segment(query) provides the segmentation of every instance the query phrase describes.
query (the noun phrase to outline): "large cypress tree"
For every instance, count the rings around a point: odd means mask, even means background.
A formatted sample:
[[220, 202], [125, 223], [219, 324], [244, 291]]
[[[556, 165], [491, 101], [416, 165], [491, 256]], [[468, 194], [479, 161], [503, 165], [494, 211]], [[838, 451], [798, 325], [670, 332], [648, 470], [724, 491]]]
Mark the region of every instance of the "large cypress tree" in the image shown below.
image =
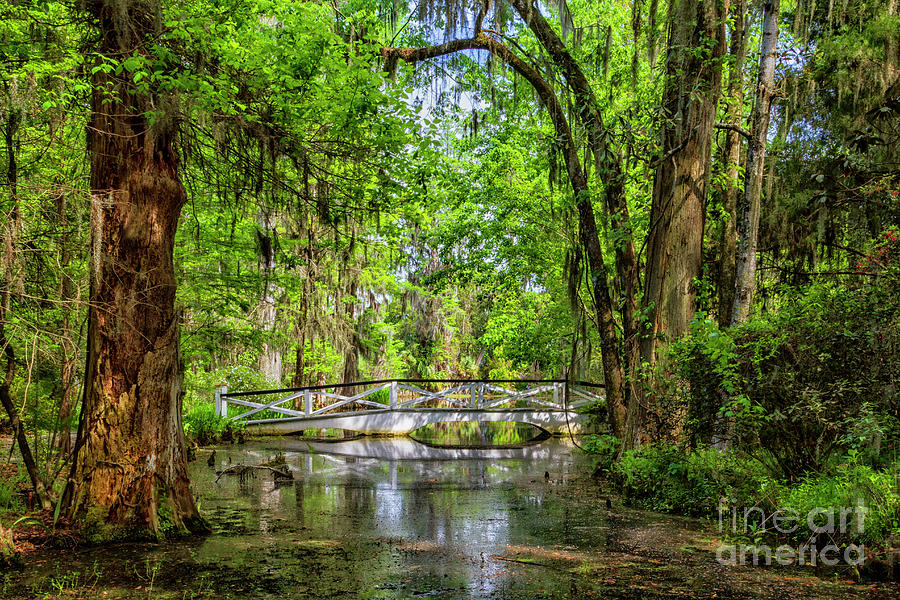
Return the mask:
[[[204, 528], [189, 486], [181, 414], [182, 372], [179, 353], [179, 317], [175, 309], [174, 236], [186, 194], [180, 178], [175, 125], [168, 108], [172, 98], [136, 81], [128, 69], [115, 69], [98, 62], [92, 76], [91, 118], [87, 132], [91, 166], [91, 286], [87, 360], [82, 415], [67, 494], [70, 514], [82, 522], [84, 532], [96, 541], [120, 537], [158, 537], [169, 531], [197, 531]], [[99, 33], [98, 54], [113, 62], [147, 58], [149, 42], [160, 34], [159, 6], [149, 0], [89, 0], [85, 6]]]

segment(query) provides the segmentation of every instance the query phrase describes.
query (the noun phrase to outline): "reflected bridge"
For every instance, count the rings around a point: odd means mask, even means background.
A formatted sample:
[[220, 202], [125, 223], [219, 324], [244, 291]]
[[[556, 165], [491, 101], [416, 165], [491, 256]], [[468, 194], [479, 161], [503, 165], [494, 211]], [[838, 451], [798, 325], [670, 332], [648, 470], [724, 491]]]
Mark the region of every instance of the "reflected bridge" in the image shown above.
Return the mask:
[[235, 421], [243, 421], [249, 434], [282, 435], [309, 429], [345, 429], [367, 434], [399, 435], [409, 433], [425, 425], [443, 422], [474, 421], [511, 421], [531, 424], [552, 434], [582, 433], [588, 418], [580, 409], [606, 401], [602, 385], [589, 382], [560, 380], [464, 380], [442, 379], [392, 379], [273, 390], [230, 392], [224, 384], [216, 389], [215, 402], [216, 414]]

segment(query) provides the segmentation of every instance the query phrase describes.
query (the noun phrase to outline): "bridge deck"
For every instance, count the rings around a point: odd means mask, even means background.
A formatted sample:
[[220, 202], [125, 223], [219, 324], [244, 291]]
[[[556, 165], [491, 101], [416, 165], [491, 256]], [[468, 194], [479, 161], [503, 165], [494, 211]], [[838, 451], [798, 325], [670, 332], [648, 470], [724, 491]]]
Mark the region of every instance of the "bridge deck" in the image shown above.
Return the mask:
[[[599, 385], [582, 382], [574, 384], [558, 380], [525, 381], [495, 380], [384, 380], [255, 392], [228, 393], [225, 386], [216, 389], [216, 413], [234, 420], [244, 420], [249, 431], [260, 434], [284, 434], [307, 429], [338, 428], [372, 434], [404, 434], [432, 423], [462, 421], [512, 421], [530, 423], [551, 433], [580, 432], [587, 420], [577, 409], [605, 400]], [[250, 409], [235, 415], [228, 414], [230, 404]], [[448, 386], [435, 392], [423, 389], [437, 384]], [[369, 387], [364, 391], [352, 393], [360, 387]], [[262, 399], [281, 396], [267, 402]]]

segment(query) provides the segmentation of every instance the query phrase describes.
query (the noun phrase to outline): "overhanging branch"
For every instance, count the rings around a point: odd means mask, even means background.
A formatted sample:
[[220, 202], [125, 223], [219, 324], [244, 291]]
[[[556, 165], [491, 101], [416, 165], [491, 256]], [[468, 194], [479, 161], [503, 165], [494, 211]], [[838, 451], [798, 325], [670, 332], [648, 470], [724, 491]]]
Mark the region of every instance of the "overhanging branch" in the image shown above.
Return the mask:
[[715, 123], [714, 126], [715, 129], [724, 130], [735, 132], [747, 139], [751, 139], [751, 134], [746, 130], [736, 125], [723, 123]]
[[[569, 150], [576, 151], [570, 128], [563, 109], [552, 87], [535, 68], [515, 53], [506, 45], [482, 31], [470, 38], [454, 40], [432, 46], [413, 48], [381, 47], [381, 54], [388, 71], [392, 73], [399, 59], [412, 64], [466, 50], [486, 50], [505, 62], [530, 83], [549, 112], [560, 139], [565, 147], [564, 154]], [[567, 165], [569, 174], [577, 186], [577, 180], [585, 178], [579, 164], [576, 173], [573, 165]]]

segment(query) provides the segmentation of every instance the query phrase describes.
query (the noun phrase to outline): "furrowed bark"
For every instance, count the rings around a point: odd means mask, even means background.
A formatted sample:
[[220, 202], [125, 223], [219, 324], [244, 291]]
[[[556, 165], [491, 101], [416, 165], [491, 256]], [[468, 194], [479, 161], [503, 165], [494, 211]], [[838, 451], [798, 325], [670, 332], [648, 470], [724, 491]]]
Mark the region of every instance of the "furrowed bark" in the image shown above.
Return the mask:
[[[94, 543], [124, 538], [158, 538], [169, 534], [205, 531], [189, 487], [181, 412], [182, 367], [179, 354], [178, 315], [175, 309], [174, 236], [186, 194], [179, 175], [174, 126], [169, 116], [156, 112], [153, 124], [147, 116], [172, 100], [134, 86], [127, 71], [121, 76], [98, 69], [94, 74], [88, 139], [91, 161], [91, 224], [92, 242], [88, 348], [81, 419], [66, 497], [69, 515], [80, 523], [83, 536]], [[101, 33], [98, 50], [103, 56], [124, 56], [141, 52], [147, 40], [159, 34], [154, 5], [142, 0], [90, 0], [84, 6]]]
[[648, 329], [642, 343], [641, 353], [644, 361], [655, 365], [658, 346], [667, 344], [686, 332], [695, 311], [696, 291], [694, 282], [700, 275], [705, 202], [711, 162], [711, 142], [721, 81], [721, 58], [724, 52], [724, 21], [720, 5], [714, 0], [682, 0], [671, 7], [666, 82], [663, 103], [665, 121], [661, 133], [661, 151], [664, 158], [657, 167], [651, 210], [645, 283], [644, 306], [649, 318]]
[[736, 268], [735, 295], [731, 321], [734, 326], [748, 319], [755, 290], [757, 246], [767, 139], [772, 101], [774, 94], [774, 74], [776, 61], [780, 2], [776, 0], [764, 0], [763, 34], [760, 46], [760, 65], [756, 99], [752, 119], [752, 137], [749, 144], [743, 196], [740, 204], [739, 241]]

